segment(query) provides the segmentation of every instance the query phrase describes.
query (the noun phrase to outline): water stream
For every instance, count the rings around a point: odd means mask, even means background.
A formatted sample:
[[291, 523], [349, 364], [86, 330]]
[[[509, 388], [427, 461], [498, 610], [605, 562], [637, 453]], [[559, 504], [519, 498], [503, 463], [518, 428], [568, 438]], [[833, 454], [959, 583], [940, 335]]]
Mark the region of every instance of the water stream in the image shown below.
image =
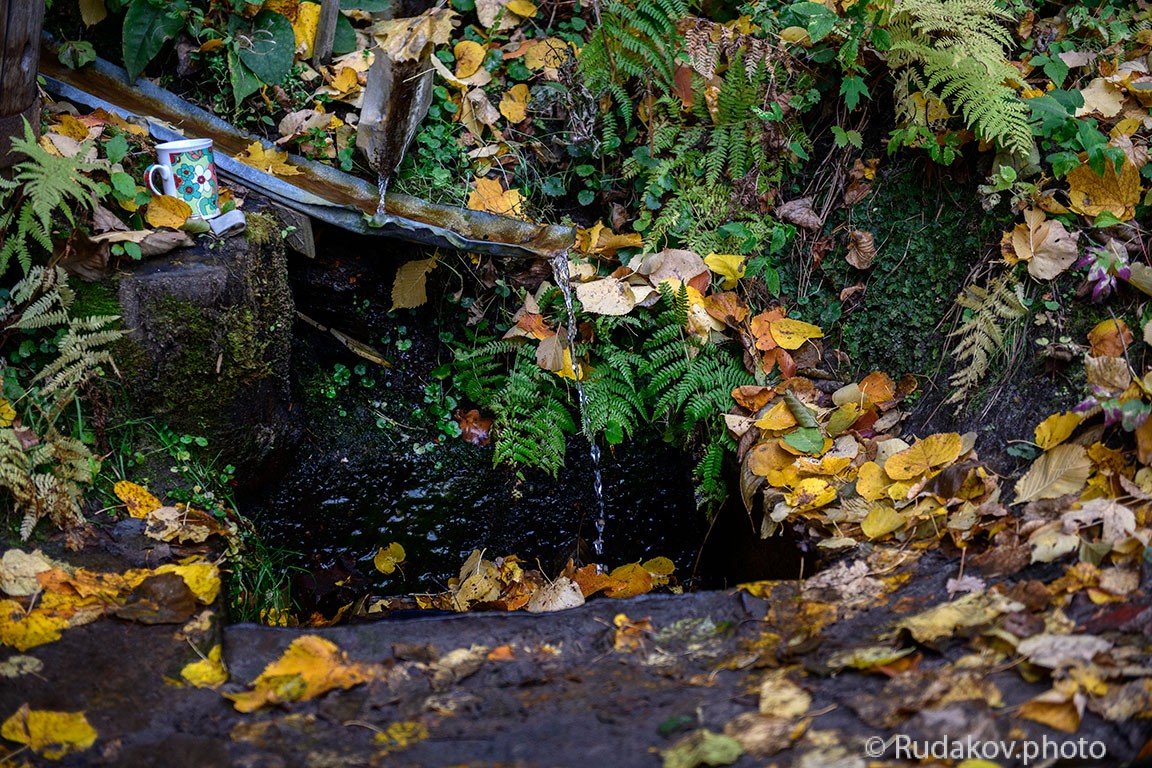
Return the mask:
[[[596, 538], [592, 543], [594, 554], [598, 557], [603, 555], [606, 512], [599, 447], [588, 426], [586, 393], [578, 373], [575, 379], [582, 432], [588, 441], [594, 479], [594, 491], [596, 496], [598, 516], [595, 521]], [[572, 290], [567, 252], [562, 252], [552, 259], [552, 267], [554, 276], [563, 296], [567, 312], [566, 343], [574, 370], [577, 364], [575, 341], [578, 332], [572, 295]]]

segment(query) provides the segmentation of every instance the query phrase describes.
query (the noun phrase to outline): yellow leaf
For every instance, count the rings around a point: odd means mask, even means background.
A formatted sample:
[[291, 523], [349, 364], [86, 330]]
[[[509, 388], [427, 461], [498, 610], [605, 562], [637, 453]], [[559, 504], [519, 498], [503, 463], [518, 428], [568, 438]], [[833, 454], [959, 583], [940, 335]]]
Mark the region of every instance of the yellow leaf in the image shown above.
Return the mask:
[[86, 750], [94, 744], [98, 735], [96, 731], [87, 720], [83, 712], [66, 712], [43, 710], [31, 710], [28, 704], [24, 704], [0, 726], [0, 736], [10, 741], [26, 745], [35, 753], [49, 760], [57, 760], [69, 754]]
[[1085, 485], [1092, 468], [1092, 463], [1084, 446], [1073, 444], [1060, 444], [1038, 458], [1025, 475], [1018, 480], [1015, 486], [1015, 503], [1019, 504], [1034, 500], [1054, 498], [1078, 491]]
[[292, 24], [294, 34], [296, 54], [304, 60], [312, 57], [314, 44], [321, 12], [321, 5], [317, 3], [301, 3], [298, 7], [296, 17]]
[[610, 572], [608, 576], [612, 583], [605, 591], [606, 596], [613, 598], [627, 598], [650, 592], [654, 585], [652, 574], [639, 563], [633, 563], [618, 567]]
[[118, 481], [113, 487], [113, 492], [120, 500], [126, 504], [129, 514], [134, 518], [144, 518], [151, 512], [164, 506], [160, 500], [140, 485], [127, 481]]
[[704, 258], [704, 263], [714, 272], [723, 277], [722, 286], [725, 290], [734, 288], [738, 281], [744, 276], [746, 268], [744, 256], [732, 254], [720, 254], [712, 253]]
[[563, 40], [555, 37], [548, 37], [537, 41], [527, 49], [524, 55], [524, 63], [527, 68], [534, 71], [542, 69], [554, 69], [562, 66], [567, 59], [570, 46]]
[[4, 398], [0, 398], [0, 428], [8, 427], [12, 425], [16, 417], [16, 412], [10, 401]]
[[803, 512], [824, 506], [835, 500], [837, 494], [836, 490], [827, 480], [817, 477], [811, 477], [800, 481], [791, 491], [785, 494], [785, 501], [798, 511]]
[[229, 680], [229, 673], [222, 660], [222, 646], [218, 643], [212, 647], [206, 658], [185, 665], [181, 671], [181, 677], [194, 687], [215, 689]]
[[251, 143], [244, 152], [235, 156], [238, 161], [262, 171], [277, 176], [289, 176], [298, 175], [302, 172], [297, 168], [287, 163], [287, 152], [279, 152], [273, 149], [265, 150], [259, 141]]
[[886, 474], [894, 480], [908, 480], [918, 477], [931, 469], [952, 463], [960, 454], [962, 447], [961, 436], [957, 433], [941, 433], [928, 436], [907, 449], [890, 456], [884, 466]]
[[794, 319], [784, 318], [772, 322], [770, 326], [770, 332], [773, 339], [779, 347], [788, 350], [798, 350], [807, 340], [824, 337], [823, 330], [818, 326]]
[[334, 78], [330, 81], [329, 86], [337, 96], [343, 96], [359, 89], [360, 85], [359, 81], [359, 77], [355, 69], [351, 67], [346, 66], [341, 68]]
[[1099, 322], [1088, 334], [1088, 339], [1090, 346], [1090, 354], [1097, 357], [1104, 356], [1119, 357], [1124, 355], [1133, 338], [1133, 334], [1123, 319], [1109, 319]]
[[279, 659], [269, 664], [252, 683], [252, 690], [224, 695], [234, 702], [235, 710], [247, 713], [269, 704], [313, 699], [333, 689], [347, 689], [368, 681], [375, 676], [375, 669], [365, 665], [349, 663], [345, 654], [331, 641], [315, 635], [305, 635], [295, 639]]
[[860, 523], [862, 532], [871, 539], [880, 538], [904, 527], [907, 522], [907, 517], [887, 504], [875, 504]]
[[524, 18], [531, 18], [537, 13], [537, 6], [528, 0], [510, 0], [504, 5], [507, 9]]
[[1081, 720], [1081, 713], [1072, 697], [1060, 691], [1053, 689], [1042, 694], [1022, 704], [1019, 711], [1020, 717], [1036, 722], [1067, 733], [1073, 733], [1078, 730]]
[[785, 718], [797, 718], [806, 714], [811, 705], [811, 697], [808, 692], [786, 677], [788, 670], [778, 669], [769, 673], [762, 682], [760, 690], [759, 711], [764, 715]]
[[521, 217], [523, 213], [523, 197], [519, 191], [515, 189], [505, 190], [499, 179], [478, 178], [475, 188], [469, 195], [467, 204], [470, 209], [508, 216]]
[[153, 196], [147, 208], [146, 221], [150, 226], [158, 228], [165, 227], [173, 229], [178, 229], [186, 223], [192, 212], [191, 207], [185, 202], [177, 197], [166, 195]]
[[1081, 422], [1082, 416], [1074, 412], [1068, 411], [1058, 414], [1054, 414], [1048, 417], [1035, 428], [1035, 437], [1034, 442], [1043, 450], [1047, 451], [1064, 442], [1072, 433]]
[[779, 34], [781, 41], [792, 44], [799, 44], [808, 47], [811, 43], [811, 38], [806, 28], [798, 26], [790, 26], [781, 30]]
[[1107, 211], [1121, 221], [1127, 221], [1135, 216], [1135, 206], [1139, 202], [1141, 190], [1139, 171], [1131, 161], [1125, 159], [1118, 174], [1113, 163], [1109, 161], [1105, 163], [1105, 173], [1099, 176], [1086, 162], [1067, 174], [1069, 208], [1074, 212], [1093, 217]]
[[527, 115], [527, 108], [530, 98], [530, 92], [527, 85], [520, 83], [515, 85], [505, 93], [499, 104], [499, 111], [510, 123], [517, 124], [523, 121]]
[[652, 574], [666, 577], [671, 575], [675, 570], [675, 566], [672, 560], [663, 556], [650, 559], [641, 565]]
[[221, 587], [220, 573], [216, 565], [206, 562], [194, 562], [183, 564], [167, 564], [159, 566], [154, 570], [154, 574], [169, 573], [174, 573], [180, 576], [192, 592], [201, 603], [210, 604], [215, 601]]
[[0, 600], [0, 644], [13, 647], [22, 652], [34, 647], [59, 640], [63, 629], [70, 625], [68, 618], [57, 615], [50, 615], [39, 609], [25, 610], [16, 600]]
[[457, 14], [453, 11], [445, 8], [434, 8], [414, 17], [409, 17], [379, 21], [370, 30], [380, 48], [395, 62], [400, 62], [421, 59], [428, 45], [442, 45], [450, 39]]
[[392, 310], [413, 308], [423, 305], [427, 300], [426, 285], [428, 273], [436, 267], [436, 256], [430, 258], [406, 262], [397, 269], [392, 289]]
[[886, 475], [881, 467], [875, 461], [869, 461], [860, 466], [856, 483], [856, 492], [863, 498], [869, 501], [875, 501], [885, 497], [887, 487], [891, 484], [891, 480]]
[[755, 422], [755, 426], [763, 430], [774, 431], [789, 429], [797, 425], [796, 418], [783, 399], [774, 405], [759, 419]]
[[89, 128], [77, 118], [70, 114], [66, 113], [61, 113], [57, 119], [56, 123], [50, 127], [50, 132], [71, 138], [78, 142], [85, 141], [89, 135]]
[[458, 41], [452, 50], [456, 59], [455, 77], [462, 80], [475, 74], [483, 64], [487, 52], [484, 46], [477, 42], [469, 40]]
[[397, 566], [405, 560], [406, 553], [403, 547], [399, 543], [393, 542], [386, 547], [381, 547], [373, 559], [373, 564], [377, 570], [386, 575], [392, 574], [396, 570]]
[[375, 743], [382, 746], [382, 750], [385, 754], [395, 751], [403, 750], [429, 737], [429, 731], [424, 724], [414, 721], [401, 721], [392, 723], [384, 730], [375, 734], [374, 739]]

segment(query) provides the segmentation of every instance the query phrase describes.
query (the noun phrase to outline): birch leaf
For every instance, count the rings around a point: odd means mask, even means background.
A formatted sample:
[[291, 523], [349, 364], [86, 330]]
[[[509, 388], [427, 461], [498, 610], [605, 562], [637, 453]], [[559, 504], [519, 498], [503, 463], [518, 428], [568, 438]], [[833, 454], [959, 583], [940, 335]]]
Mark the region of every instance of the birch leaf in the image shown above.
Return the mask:
[[1061, 444], [1039, 457], [1025, 475], [1015, 484], [1016, 504], [1037, 500], [1054, 498], [1078, 491], [1085, 485], [1092, 467], [1092, 463], [1084, 446], [1073, 444]]

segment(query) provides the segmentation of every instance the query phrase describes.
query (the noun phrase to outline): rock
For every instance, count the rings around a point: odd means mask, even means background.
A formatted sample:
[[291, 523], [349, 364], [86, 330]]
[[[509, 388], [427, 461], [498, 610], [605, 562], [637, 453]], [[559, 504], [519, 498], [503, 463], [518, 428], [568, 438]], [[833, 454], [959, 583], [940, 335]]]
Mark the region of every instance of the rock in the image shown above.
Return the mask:
[[292, 333], [295, 311], [287, 276], [285, 252], [277, 221], [267, 214], [249, 214], [246, 233], [217, 242], [201, 237], [194, 248], [180, 249], [141, 264], [119, 281], [119, 297], [126, 336], [125, 348], [118, 357], [136, 414], [153, 416], [179, 434], [204, 436], [221, 465], [234, 464], [242, 476], [255, 474], [278, 451], [292, 444], [300, 429], [291, 413], [290, 365]]

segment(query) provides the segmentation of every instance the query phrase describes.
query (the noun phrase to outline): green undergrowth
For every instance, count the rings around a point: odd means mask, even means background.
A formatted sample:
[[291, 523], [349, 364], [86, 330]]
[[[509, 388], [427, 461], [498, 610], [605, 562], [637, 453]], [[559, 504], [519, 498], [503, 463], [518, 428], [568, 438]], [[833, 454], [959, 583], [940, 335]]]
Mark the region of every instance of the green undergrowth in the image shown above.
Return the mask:
[[[797, 308], [806, 319], [822, 325], [834, 345], [849, 355], [855, 375], [881, 369], [893, 375], [934, 373], [944, 360], [954, 301], [972, 266], [980, 262], [995, 244], [1002, 220], [981, 210], [974, 192], [944, 179], [926, 186], [921, 165], [907, 162], [879, 174], [875, 191], [861, 203], [842, 213], [832, 226], [871, 231], [879, 252], [868, 273], [849, 265], [844, 246], [832, 250], [816, 270], [808, 296], [797, 296]], [[784, 277], [785, 295], [796, 293], [796, 269]], [[840, 301], [841, 290], [862, 283], [866, 290]]]

